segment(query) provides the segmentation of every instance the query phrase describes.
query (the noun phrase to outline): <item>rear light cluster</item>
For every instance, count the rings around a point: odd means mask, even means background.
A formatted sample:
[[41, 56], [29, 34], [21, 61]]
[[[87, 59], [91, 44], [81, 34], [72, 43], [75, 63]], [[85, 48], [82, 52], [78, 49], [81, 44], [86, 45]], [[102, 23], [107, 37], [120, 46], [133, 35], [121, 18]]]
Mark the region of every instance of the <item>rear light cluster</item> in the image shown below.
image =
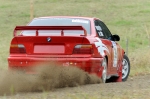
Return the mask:
[[93, 49], [92, 45], [76, 45], [74, 49], [73, 54], [92, 54], [93, 53]]
[[25, 49], [24, 45], [20, 44], [11, 44], [10, 49], [10, 53], [26, 53], [26, 49]]

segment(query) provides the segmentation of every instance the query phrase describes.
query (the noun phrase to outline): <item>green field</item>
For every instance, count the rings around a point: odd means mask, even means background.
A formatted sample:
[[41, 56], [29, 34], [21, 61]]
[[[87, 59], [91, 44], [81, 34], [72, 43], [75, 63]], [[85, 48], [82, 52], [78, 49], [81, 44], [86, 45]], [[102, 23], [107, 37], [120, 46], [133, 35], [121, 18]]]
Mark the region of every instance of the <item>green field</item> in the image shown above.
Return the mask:
[[[63, 15], [68, 16], [66, 15], [73, 16], [82, 16], [97, 17], [104, 21], [107, 25], [112, 33], [112, 34], [116, 34], [120, 35], [121, 39], [120, 43], [125, 50], [126, 48], [126, 40], [128, 39], [129, 44], [128, 45], [128, 55], [131, 61], [131, 76], [146, 73], [150, 73], [150, 66], [149, 68], [150, 62], [149, 60], [150, 56], [150, 20], [149, 15], [150, 17], [150, 1], [148, 0], [125, 0], [127, 1], [121, 0], [33, 0], [34, 4], [33, 6], [34, 8], [34, 17], [48, 16]], [[30, 0], [0, 0], [0, 57], [0, 69], [7, 69], [7, 58], [9, 54], [9, 50], [10, 42], [13, 37], [13, 30], [16, 25], [26, 25], [30, 20]]]

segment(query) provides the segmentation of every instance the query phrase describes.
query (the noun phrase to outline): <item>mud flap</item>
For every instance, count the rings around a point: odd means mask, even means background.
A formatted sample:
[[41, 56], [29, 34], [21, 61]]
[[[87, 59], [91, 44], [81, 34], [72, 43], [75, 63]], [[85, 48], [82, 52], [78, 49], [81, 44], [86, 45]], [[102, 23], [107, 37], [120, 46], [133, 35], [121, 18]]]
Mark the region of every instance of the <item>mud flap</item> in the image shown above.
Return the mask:
[[107, 83], [114, 82], [122, 82], [122, 63], [120, 67], [119, 65], [118, 72], [118, 74], [114, 76], [113, 76], [106, 80], [108, 81], [106, 81]]
[[115, 82], [122, 82], [122, 63], [118, 70], [118, 74], [119, 76], [116, 80]]

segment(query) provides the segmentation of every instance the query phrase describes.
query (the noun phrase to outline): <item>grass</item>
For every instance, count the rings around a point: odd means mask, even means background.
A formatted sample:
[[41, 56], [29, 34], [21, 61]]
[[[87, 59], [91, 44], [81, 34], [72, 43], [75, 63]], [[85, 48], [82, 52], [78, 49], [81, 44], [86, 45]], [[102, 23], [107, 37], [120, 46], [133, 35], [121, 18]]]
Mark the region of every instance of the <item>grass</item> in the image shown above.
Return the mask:
[[[129, 75], [133, 76], [144, 72], [145, 73], [150, 73], [150, 69], [149, 67], [150, 63], [148, 59], [150, 59], [149, 44], [150, 40], [148, 38], [148, 33], [150, 36], [150, 17], [149, 19], [150, 13], [150, 1], [148, 0], [128, 0], [124, 1], [118, 0], [112, 1], [114, 0], [60, 0], [33, 0], [34, 2], [34, 17], [46, 16], [63, 15], [78, 16], [82, 16], [97, 17], [103, 20], [107, 25], [113, 34], [116, 34], [120, 35], [121, 39], [120, 43], [125, 50], [126, 48], [126, 41], [128, 38], [129, 42], [129, 50], [128, 54], [131, 61], [131, 74]], [[13, 37], [13, 30], [16, 25], [26, 25], [30, 20], [30, 1], [28, 0], [0, 0], [0, 34], [0, 69], [7, 69], [7, 58], [9, 54], [9, 48], [11, 40]]]
[[150, 47], [146, 47], [148, 48], [138, 49], [134, 51], [136, 52], [133, 52], [129, 55], [131, 63], [131, 75], [130, 73], [131, 76], [138, 75], [144, 75], [148, 73], [150, 73], [150, 60], [149, 62], [150, 56], [150, 49], [149, 51]]

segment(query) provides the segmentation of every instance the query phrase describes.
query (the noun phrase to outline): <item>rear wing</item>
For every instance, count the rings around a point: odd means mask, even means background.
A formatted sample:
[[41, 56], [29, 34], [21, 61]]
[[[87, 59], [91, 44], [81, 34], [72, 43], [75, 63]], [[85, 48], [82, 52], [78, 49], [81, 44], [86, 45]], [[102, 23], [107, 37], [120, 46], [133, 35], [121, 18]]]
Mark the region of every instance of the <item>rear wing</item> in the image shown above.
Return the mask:
[[38, 30], [61, 30], [61, 36], [65, 35], [64, 34], [63, 30], [83, 30], [84, 31], [84, 35], [82, 36], [87, 36], [87, 31], [83, 28], [85, 27], [79, 26], [16, 26], [14, 30], [13, 36], [17, 36], [17, 31], [20, 30], [36, 30], [36, 36], [38, 36]]

